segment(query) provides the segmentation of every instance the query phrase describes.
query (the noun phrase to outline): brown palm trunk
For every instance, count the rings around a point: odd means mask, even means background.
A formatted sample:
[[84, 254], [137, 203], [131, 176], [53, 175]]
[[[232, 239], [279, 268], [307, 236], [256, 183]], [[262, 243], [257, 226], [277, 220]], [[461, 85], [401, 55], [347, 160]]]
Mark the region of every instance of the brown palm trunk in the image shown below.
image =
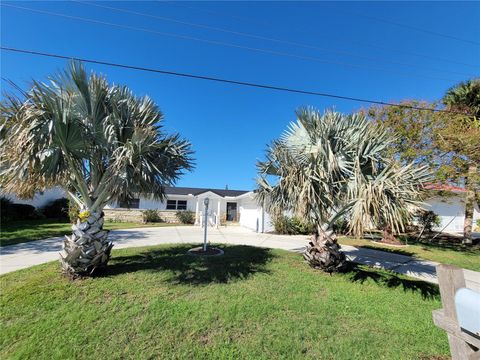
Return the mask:
[[330, 273], [342, 270], [346, 264], [346, 256], [341, 250], [340, 246], [337, 242], [335, 234], [330, 234], [320, 229], [312, 237], [312, 239], [306, 247], [302, 257], [314, 268], [323, 270]]
[[399, 242], [394, 235], [392, 231], [392, 229], [390, 225], [386, 225], [383, 230], [383, 233], [382, 242], [389, 243], [399, 243]]
[[475, 200], [475, 196], [474, 181], [470, 179], [477, 171], [477, 165], [471, 164], [468, 170], [468, 176], [466, 179], [466, 189], [467, 191], [465, 201], [465, 206], [464, 229], [463, 228], [464, 235], [463, 244], [469, 245], [472, 244], [472, 237], [473, 217]]

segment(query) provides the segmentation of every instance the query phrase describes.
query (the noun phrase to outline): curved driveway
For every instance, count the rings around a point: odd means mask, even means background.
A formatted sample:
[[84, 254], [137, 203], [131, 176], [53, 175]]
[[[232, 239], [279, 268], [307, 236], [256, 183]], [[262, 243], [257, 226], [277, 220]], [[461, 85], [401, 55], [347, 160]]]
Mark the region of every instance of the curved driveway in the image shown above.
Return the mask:
[[[114, 249], [174, 243], [203, 243], [203, 229], [196, 226], [167, 226], [165, 227], [139, 228], [110, 231], [110, 238], [114, 243]], [[59, 259], [63, 238], [57, 237], [8, 246], [0, 247], [0, 274], [2, 274]], [[212, 243], [216, 243], [257, 246], [271, 248], [278, 248], [293, 251], [301, 251], [309, 239], [305, 236], [287, 236], [256, 233], [240, 226], [231, 226], [218, 229], [208, 228], [208, 240]]]
[[[417, 259], [407, 256], [369, 249], [357, 248], [350, 246], [342, 245], [342, 249], [346, 254], [348, 260], [371, 266], [390, 270], [426, 281], [437, 283], [435, 269], [436, 263]], [[168, 226], [164, 227], [141, 228], [110, 231], [110, 238], [115, 244], [114, 249], [174, 243], [203, 243], [203, 229], [195, 226]], [[294, 236], [257, 233], [240, 226], [229, 226], [218, 229], [209, 228], [208, 240], [215, 244], [226, 244], [245, 245], [269, 248], [274, 248], [298, 252], [303, 250], [308, 241], [308, 237], [302, 235]], [[51, 261], [58, 259], [62, 244], [62, 237], [48, 239], [8, 246], [0, 247], [0, 274], [6, 273]]]

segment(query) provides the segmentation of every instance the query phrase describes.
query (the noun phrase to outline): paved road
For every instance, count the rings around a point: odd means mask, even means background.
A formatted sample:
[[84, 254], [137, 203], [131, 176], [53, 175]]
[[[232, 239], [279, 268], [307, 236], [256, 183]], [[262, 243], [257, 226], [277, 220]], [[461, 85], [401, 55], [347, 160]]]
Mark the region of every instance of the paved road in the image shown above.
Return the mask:
[[[350, 261], [390, 270], [432, 283], [437, 283], [435, 267], [438, 263], [418, 260], [412, 257], [368, 249], [357, 248], [345, 245], [341, 247]], [[117, 230], [111, 232], [110, 237], [115, 244], [114, 249], [173, 243], [201, 243], [203, 239], [203, 232], [201, 228], [192, 226], [179, 226], [177, 227], [160, 227]], [[58, 254], [61, 249], [62, 239], [58, 237], [3, 247], [0, 248], [0, 274], [2, 274], [58, 259]], [[260, 234], [239, 226], [231, 226], [218, 229], [209, 228], [209, 242], [216, 243], [257, 246], [269, 248], [275, 248], [299, 252], [303, 250], [308, 240], [307, 236], [295, 236], [264, 234]]]

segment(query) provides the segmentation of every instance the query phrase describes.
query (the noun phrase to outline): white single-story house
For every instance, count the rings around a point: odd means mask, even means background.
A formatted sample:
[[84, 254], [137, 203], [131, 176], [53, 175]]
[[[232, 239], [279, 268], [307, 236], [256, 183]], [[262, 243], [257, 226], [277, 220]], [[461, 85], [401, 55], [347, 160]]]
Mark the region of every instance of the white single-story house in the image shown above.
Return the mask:
[[[227, 223], [236, 223], [257, 232], [268, 232], [274, 229], [269, 215], [255, 199], [254, 191], [205, 188], [179, 187], [166, 187], [166, 201], [159, 201], [146, 197], [139, 197], [129, 204], [113, 203], [106, 207], [107, 215], [114, 218], [118, 214], [136, 213], [138, 218], [141, 210], [155, 209], [160, 211], [162, 217], [173, 221], [177, 220], [175, 215], [177, 211], [187, 210], [195, 212], [195, 225], [203, 225], [204, 213], [204, 199], [209, 197], [209, 206], [207, 218], [209, 224], [217, 226]], [[441, 185], [427, 185], [432, 195], [424, 201], [425, 209], [434, 211], [440, 218], [440, 225], [433, 230], [451, 233], [463, 233], [466, 189], [457, 186]], [[42, 207], [52, 200], [65, 196], [61, 189], [51, 189], [44, 192], [36, 194], [33, 200], [20, 200], [13, 196], [7, 195], [14, 202], [30, 204], [36, 207]], [[480, 233], [480, 229], [476, 227], [476, 222], [480, 217], [479, 205], [475, 204], [473, 230]]]
[[273, 230], [269, 215], [265, 212], [262, 206], [258, 204], [255, 200], [253, 191], [206, 188], [176, 187], [166, 187], [166, 201], [159, 201], [146, 197], [142, 197], [135, 199], [128, 204], [114, 203], [108, 206], [107, 209], [134, 209], [145, 210], [154, 209], [159, 210], [162, 214], [175, 213], [178, 211], [187, 210], [195, 213], [195, 225], [203, 225], [204, 217], [204, 199], [209, 198], [207, 219], [209, 224], [218, 226], [225, 223], [235, 223], [258, 232], [265, 232]]

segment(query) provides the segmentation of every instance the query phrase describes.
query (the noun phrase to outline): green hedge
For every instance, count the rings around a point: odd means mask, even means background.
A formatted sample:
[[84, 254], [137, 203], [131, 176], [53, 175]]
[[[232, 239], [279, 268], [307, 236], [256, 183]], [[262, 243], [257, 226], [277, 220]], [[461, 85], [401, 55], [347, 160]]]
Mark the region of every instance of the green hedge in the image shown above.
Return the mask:
[[39, 210], [46, 218], [53, 219], [65, 219], [69, 218], [69, 203], [68, 199], [64, 198], [60, 198], [50, 202]]
[[7, 221], [26, 220], [39, 218], [40, 214], [36, 211], [35, 207], [30, 205], [24, 204], [18, 204], [5, 197], [0, 197], [0, 215], [1, 221]]
[[146, 210], [142, 211], [142, 219], [144, 223], [150, 223], [163, 222], [163, 220], [160, 216], [157, 210], [152, 209], [150, 210]]
[[190, 211], [177, 211], [176, 216], [179, 221], [183, 224], [194, 224], [195, 220], [195, 216], [194, 212]]
[[276, 233], [280, 234], [297, 235], [307, 235], [315, 233], [315, 225], [311, 223], [303, 221], [297, 217], [277, 216], [273, 221], [274, 228]]

